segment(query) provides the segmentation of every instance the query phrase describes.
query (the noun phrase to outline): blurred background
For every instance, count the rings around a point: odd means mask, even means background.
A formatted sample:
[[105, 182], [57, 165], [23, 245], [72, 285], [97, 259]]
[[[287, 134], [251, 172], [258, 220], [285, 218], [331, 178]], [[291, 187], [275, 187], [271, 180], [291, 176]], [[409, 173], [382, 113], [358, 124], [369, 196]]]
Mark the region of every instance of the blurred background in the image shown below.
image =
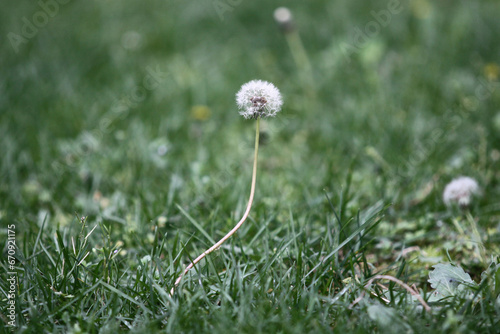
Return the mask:
[[[325, 204], [324, 187], [336, 193], [350, 184], [350, 201], [353, 211], [381, 200], [392, 202], [400, 214], [444, 209], [440, 198], [443, 185], [458, 174], [476, 177], [485, 190], [486, 222], [496, 220], [499, 211], [500, 107], [499, 81], [500, 71], [500, 2], [492, 0], [444, 1], [419, 0], [362, 1], [358, 0], [269, 2], [265, 1], [211, 0], [188, 2], [162, 0], [130, 1], [24, 0], [4, 3], [0, 16], [1, 55], [0, 62], [0, 196], [3, 219], [35, 222], [48, 213], [55, 223], [65, 225], [74, 218], [74, 211], [87, 215], [102, 213], [108, 219], [126, 223], [140, 204], [141, 222], [154, 221], [175, 211], [174, 203], [207, 212], [220, 207], [224, 213], [244, 204], [250, 182], [254, 124], [238, 115], [234, 98], [241, 85], [255, 78], [273, 82], [283, 93], [285, 106], [278, 118], [264, 121], [257, 194], [261, 207], [268, 210], [313, 209]], [[285, 5], [292, 11], [295, 30], [283, 31], [272, 16], [276, 8]]]

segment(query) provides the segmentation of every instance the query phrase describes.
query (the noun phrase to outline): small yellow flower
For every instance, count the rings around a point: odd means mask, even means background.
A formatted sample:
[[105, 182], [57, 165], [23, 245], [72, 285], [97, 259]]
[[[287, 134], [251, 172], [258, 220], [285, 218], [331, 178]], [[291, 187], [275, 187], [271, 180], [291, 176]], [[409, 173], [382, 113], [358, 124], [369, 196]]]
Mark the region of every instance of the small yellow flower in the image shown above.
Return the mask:
[[211, 112], [210, 108], [204, 105], [196, 105], [191, 108], [191, 112], [190, 113], [192, 118], [196, 120], [203, 121], [205, 121], [210, 118], [211, 114]]
[[415, 17], [419, 18], [420, 19], [424, 19], [428, 18], [432, 11], [432, 4], [427, 0], [416, 0], [411, 2], [411, 9]]
[[500, 67], [498, 64], [494, 63], [488, 63], [483, 67], [483, 71], [486, 78], [490, 81], [494, 81], [498, 79], [500, 74]]

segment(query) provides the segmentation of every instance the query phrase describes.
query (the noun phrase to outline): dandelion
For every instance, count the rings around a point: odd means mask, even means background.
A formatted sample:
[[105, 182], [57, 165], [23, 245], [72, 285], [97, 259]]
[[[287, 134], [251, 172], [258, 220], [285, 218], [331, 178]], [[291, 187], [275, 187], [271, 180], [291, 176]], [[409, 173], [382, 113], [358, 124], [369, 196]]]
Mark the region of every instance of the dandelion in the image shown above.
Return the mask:
[[288, 33], [292, 32], [295, 30], [295, 26], [292, 14], [290, 10], [288, 8], [284, 7], [279, 7], [274, 11], [273, 15], [275, 20], [278, 24], [280, 28], [285, 34]]
[[236, 95], [236, 102], [242, 116], [247, 119], [253, 119], [270, 117], [274, 117], [281, 109], [282, 103], [283, 103], [281, 95], [278, 89], [271, 83], [260, 80], [253, 80], [245, 84], [244, 84]]
[[259, 130], [260, 118], [273, 117], [280, 111], [283, 103], [281, 95], [278, 89], [271, 83], [259, 80], [252, 80], [242, 86], [240, 90], [236, 95], [236, 102], [240, 110], [240, 114], [247, 119], [256, 119], [256, 129], [255, 142], [254, 159], [251, 186], [250, 194], [247, 206], [243, 216], [233, 229], [227, 233], [224, 237], [200, 255], [190, 264], [186, 268], [180, 276], [176, 280], [169, 294], [173, 295], [175, 288], [180, 282], [185, 274], [207, 255], [217, 249], [239, 229], [245, 221], [249, 215], [253, 201], [255, 190], [259, 142]]
[[280, 7], [275, 9], [273, 15], [274, 19], [285, 38], [290, 49], [294, 61], [299, 71], [300, 81], [303, 85], [304, 90], [312, 101], [316, 101], [316, 96], [315, 87], [316, 83], [314, 79], [313, 70], [311, 63], [304, 47], [300, 36], [292, 13], [290, 9], [286, 7]]
[[446, 205], [449, 206], [454, 202], [458, 203], [462, 207], [466, 207], [470, 205], [471, 200], [474, 195], [478, 195], [480, 191], [478, 184], [475, 180], [469, 177], [460, 177], [451, 181], [445, 188], [443, 195], [443, 199]]

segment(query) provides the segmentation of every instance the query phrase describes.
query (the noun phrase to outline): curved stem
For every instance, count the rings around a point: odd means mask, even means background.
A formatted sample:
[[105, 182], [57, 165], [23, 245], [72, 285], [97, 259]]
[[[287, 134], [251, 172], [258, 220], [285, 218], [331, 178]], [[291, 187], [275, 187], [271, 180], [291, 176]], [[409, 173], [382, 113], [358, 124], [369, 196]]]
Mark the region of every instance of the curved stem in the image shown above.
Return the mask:
[[221, 239], [207, 250], [197, 257], [192, 263], [188, 265], [184, 271], [177, 279], [174, 284], [170, 292], [170, 295], [173, 295], [175, 289], [182, 279], [183, 276], [200, 261], [206, 256], [218, 248], [238, 230], [247, 218], [250, 212], [253, 201], [255, 190], [256, 179], [257, 169], [258, 151], [259, 143], [259, 123], [260, 119], [257, 117], [256, 130], [255, 143], [254, 160], [252, 178], [251, 188], [249, 200], [247, 205], [246, 210], [243, 216], [233, 229], [229, 232]]
[[[428, 312], [432, 311], [430, 307], [420, 295], [417, 291], [414, 290], [405, 283], [402, 281], [394, 277], [387, 275], [377, 275], [373, 277], [372, 277], [365, 286], [365, 288], [367, 288], [372, 284], [374, 280], [379, 279], [386, 279], [396, 283], [403, 287], [405, 289], [419, 301], [426, 310]], [[363, 299], [365, 292], [364, 290], [361, 295], [352, 302], [348, 309], [352, 309], [352, 307]]]

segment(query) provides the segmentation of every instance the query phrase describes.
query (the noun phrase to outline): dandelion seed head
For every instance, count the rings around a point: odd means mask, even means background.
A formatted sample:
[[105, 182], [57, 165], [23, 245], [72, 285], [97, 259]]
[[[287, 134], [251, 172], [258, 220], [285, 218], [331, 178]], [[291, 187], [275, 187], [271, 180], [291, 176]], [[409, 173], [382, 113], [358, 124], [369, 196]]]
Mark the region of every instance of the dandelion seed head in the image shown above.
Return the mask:
[[168, 147], [166, 145], [162, 144], [163, 145], [158, 146], [157, 150], [157, 154], [160, 156], [164, 156], [168, 151]]
[[240, 110], [239, 114], [247, 119], [251, 118], [255, 119], [259, 118], [274, 117], [281, 109], [282, 103], [283, 105], [282, 97], [279, 90], [271, 83], [260, 80], [253, 80], [243, 85], [236, 95], [236, 101], [237, 105]]
[[460, 177], [451, 181], [445, 188], [443, 195], [443, 200], [447, 206], [451, 205], [453, 203], [457, 203], [461, 206], [464, 207], [468, 206], [471, 202], [472, 196], [480, 194], [480, 189], [477, 182], [473, 179], [469, 177]]
[[284, 33], [288, 33], [293, 31], [295, 28], [295, 26], [292, 13], [289, 8], [283, 7], [279, 7], [274, 11], [273, 15], [275, 20]]

